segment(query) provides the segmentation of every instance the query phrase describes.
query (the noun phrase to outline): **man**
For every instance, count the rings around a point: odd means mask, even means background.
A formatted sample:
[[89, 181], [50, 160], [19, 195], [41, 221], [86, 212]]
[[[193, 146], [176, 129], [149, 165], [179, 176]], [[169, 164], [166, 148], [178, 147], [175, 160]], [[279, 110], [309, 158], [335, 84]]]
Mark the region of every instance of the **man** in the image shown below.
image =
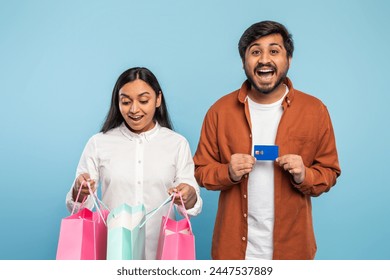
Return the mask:
[[[295, 89], [287, 75], [292, 58], [294, 47], [292, 37], [282, 24], [270, 21], [263, 21], [253, 25], [244, 32], [238, 45], [247, 79], [239, 89], [221, 98], [210, 108], [205, 117], [197, 150], [194, 157], [195, 167], [195, 176], [199, 184], [207, 189], [220, 191], [219, 203], [213, 235], [212, 259], [314, 259], [317, 247], [315, 240], [312, 219], [311, 196], [318, 196], [332, 187], [341, 171], [339, 165], [333, 128], [326, 106], [318, 99]], [[254, 145], [277, 145], [279, 157], [271, 161], [256, 160], [254, 156]]]

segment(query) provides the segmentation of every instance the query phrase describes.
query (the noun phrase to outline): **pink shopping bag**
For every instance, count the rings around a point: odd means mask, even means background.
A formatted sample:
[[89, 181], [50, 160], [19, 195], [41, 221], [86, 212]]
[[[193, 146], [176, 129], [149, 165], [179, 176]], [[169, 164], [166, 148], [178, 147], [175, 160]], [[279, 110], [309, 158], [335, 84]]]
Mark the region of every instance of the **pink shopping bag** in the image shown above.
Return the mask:
[[[75, 208], [69, 217], [62, 219], [61, 224], [57, 250], [56, 259], [59, 260], [102, 260], [106, 259], [107, 239], [107, 233], [106, 220], [109, 213], [108, 209], [101, 209], [102, 204], [98, 205], [96, 194], [91, 195], [97, 212], [93, 212], [87, 208], [83, 208], [78, 212], [73, 215]], [[78, 200], [79, 193], [76, 200]]]
[[[162, 217], [156, 259], [163, 260], [196, 260], [195, 247], [195, 238], [193, 234], [190, 221], [188, 216], [185, 211], [185, 219], [178, 221], [173, 220], [169, 218], [169, 214], [172, 209], [174, 198], [173, 196], [170, 206], [169, 211], [167, 215]], [[179, 193], [183, 208], [185, 209], [183, 201], [180, 193]]]

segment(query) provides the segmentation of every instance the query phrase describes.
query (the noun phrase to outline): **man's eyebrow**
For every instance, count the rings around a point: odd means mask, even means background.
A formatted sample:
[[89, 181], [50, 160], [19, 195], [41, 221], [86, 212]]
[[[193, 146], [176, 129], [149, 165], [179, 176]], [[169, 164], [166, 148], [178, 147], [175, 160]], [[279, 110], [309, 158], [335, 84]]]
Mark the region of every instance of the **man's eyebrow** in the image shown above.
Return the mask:
[[260, 46], [260, 44], [259, 43], [256, 43], [249, 45], [248, 49], [249, 49], [255, 46]]
[[283, 46], [278, 43], [272, 43], [268, 45], [273, 46], [280, 46], [278, 47], [283, 48]]
[[[283, 48], [283, 46], [278, 43], [270, 43], [269, 46], [277, 46], [281, 48]], [[256, 43], [255, 43], [251, 45], [247, 48], [249, 49], [255, 46], [259, 46], [262, 44]]]

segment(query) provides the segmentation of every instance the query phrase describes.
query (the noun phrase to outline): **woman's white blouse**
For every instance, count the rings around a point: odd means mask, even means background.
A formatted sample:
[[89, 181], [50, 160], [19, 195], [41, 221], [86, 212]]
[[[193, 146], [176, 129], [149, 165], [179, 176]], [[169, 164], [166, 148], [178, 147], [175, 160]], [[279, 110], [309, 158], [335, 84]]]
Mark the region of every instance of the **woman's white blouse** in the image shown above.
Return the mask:
[[[188, 142], [183, 136], [167, 128], [162, 127], [157, 123], [152, 130], [139, 134], [131, 132], [124, 124], [105, 133], [99, 133], [91, 137], [85, 147], [77, 168], [76, 179], [80, 174], [87, 173], [96, 181], [96, 187], [100, 182], [102, 200], [109, 209], [113, 209], [124, 203], [131, 205], [144, 204], [147, 213], [157, 207], [169, 197], [167, 190], [182, 183], [188, 184], [195, 188], [197, 196], [197, 202], [193, 208], [186, 211], [191, 217], [200, 213], [202, 206], [199, 187], [194, 177], [194, 165]], [[146, 259], [155, 259], [162, 215], [167, 215], [169, 203], [156, 213], [146, 224]], [[71, 212], [74, 204], [78, 210], [80, 204], [73, 201], [72, 194], [73, 184], [66, 198], [67, 209]], [[93, 202], [88, 198], [85, 203], [86, 207], [93, 208]], [[174, 219], [174, 213], [170, 213], [170, 217]], [[179, 206], [179, 213], [183, 210]]]

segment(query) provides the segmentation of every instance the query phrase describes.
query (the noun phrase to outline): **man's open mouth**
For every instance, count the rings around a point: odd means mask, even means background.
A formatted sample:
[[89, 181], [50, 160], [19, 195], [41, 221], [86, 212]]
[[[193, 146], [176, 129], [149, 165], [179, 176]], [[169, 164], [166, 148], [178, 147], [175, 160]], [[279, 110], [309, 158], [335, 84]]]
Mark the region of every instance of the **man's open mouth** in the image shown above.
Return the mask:
[[275, 68], [271, 67], [272, 68], [266, 67], [268, 68], [261, 67], [263, 68], [256, 68], [255, 72], [257, 76], [259, 76], [261, 78], [270, 78], [276, 73]]

